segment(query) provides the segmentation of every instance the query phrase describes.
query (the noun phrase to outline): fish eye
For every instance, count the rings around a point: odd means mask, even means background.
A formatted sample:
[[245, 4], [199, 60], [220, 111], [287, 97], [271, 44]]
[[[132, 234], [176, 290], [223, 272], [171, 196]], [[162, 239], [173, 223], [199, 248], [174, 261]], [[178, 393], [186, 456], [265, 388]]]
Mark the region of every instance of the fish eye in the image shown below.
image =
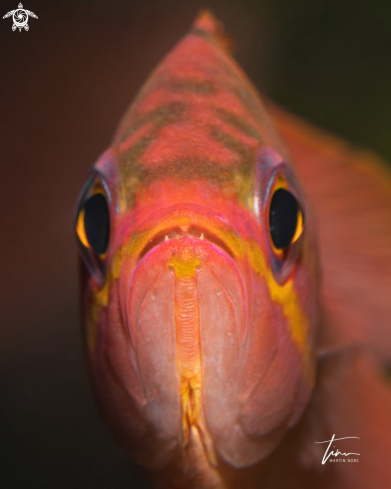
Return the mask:
[[74, 223], [76, 236], [80, 255], [86, 268], [98, 287], [103, 287], [106, 279], [107, 256], [112, 230], [111, 214], [110, 209], [111, 196], [107, 185], [100, 175], [93, 171], [85, 183], [79, 195], [76, 205], [74, 215]]
[[290, 192], [283, 188], [278, 188], [274, 193], [270, 202], [269, 215], [269, 224], [270, 234], [275, 250], [282, 250], [286, 248], [291, 244], [295, 242], [301, 236], [303, 229], [303, 219], [301, 210], [297, 198]]
[[80, 240], [85, 247], [90, 249], [97, 254], [102, 256], [106, 253], [109, 241], [110, 233], [110, 217], [109, 208], [105, 196], [101, 193], [96, 193], [87, 199], [80, 211], [77, 224], [77, 233]]

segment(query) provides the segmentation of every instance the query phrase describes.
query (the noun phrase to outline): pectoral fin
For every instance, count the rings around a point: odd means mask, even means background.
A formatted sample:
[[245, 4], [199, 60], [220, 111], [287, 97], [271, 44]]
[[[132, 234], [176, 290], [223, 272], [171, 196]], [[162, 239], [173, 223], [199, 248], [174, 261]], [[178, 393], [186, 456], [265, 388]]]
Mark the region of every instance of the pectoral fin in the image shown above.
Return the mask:
[[[298, 489], [304, 487], [308, 489], [367, 489], [371, 487], [386, 489], [391, 486], [391, 467], [388, 456], [391, 452], [391, 385], [376, 360], [360, 348], [351, 347], [346, 349], [325, 354], [320, 358], [316, 390], [308, 408], [299, 424], [288, 436], [274, 454], [267, 480], [266, 487]], [[347, 453], [357, 453], [361, 455], [330, 457], [324, 465], [322, 461], [328, 444], [315, 443], [330, 440], [334, 434], [335, 438], [354, 437], [360, 438], [341, 440], [334, 443], [332, 450]], [[284, 472], [280, 471], [283, 464]], [[354, 462], [347, 460], [359, 460]]]

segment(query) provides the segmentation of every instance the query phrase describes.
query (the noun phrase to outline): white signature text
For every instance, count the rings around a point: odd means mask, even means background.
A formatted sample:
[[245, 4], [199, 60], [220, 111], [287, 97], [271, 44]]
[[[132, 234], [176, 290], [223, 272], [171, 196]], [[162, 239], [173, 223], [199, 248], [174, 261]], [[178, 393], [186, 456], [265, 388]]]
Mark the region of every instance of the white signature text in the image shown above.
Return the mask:
[[331, 439], [332, 440], [328, 440], [320, 442], [314, 442], [317, 443], [328, 443], [328, 445], [323, 457], [322, 462], [322, 464], [325, 464], [331, 455], [332, 456], [336, 457], [339, 455], [345, 456], [346, 457], [350, 455], [360, 455], [360, 454], [352, 452], [347, 453], [341, 452], [338, 449], [335, 451], [330, 450], [331, 445], [336, 441], [340, 440], [349, 439], [361, 439], [358, 437], [353, 437], [335, 438], [335, 434], [334, 433]]

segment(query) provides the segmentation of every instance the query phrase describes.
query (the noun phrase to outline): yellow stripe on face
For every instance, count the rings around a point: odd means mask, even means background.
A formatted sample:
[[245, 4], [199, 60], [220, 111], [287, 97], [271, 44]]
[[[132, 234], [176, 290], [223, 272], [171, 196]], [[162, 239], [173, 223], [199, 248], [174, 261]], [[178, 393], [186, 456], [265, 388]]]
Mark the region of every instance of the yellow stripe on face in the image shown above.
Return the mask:
[[86, 325], [87, 346], [90, 356], [94, 353], [96, 346], [98, 336], [99, 322], [99, 315], [103, 308], [107, 308], [109, 300], [110, 284], [110, 278], [108, 277], [104, 286], [101, 290], [93, 291], [93, 295], [91, 309], [90, 314], [87, 320]]
[[288, 322], [292, 339], [297, 345], [302, 356], [302, 362], [304, 371], [310, 376], [308, 335], [309, 327], [307, 318], [300, 304], [297, 293], [294, 288], [294, 284], [292, 279], [288, 279], [283, 285], [278, 284], [266, 262], [264, 255], [256, 243], [252, 242], [245, 242], [245, 246], [250, 263], [252, 267], [258, 275], [265, 278], [272, 301], [281, 305], [284, 315]]

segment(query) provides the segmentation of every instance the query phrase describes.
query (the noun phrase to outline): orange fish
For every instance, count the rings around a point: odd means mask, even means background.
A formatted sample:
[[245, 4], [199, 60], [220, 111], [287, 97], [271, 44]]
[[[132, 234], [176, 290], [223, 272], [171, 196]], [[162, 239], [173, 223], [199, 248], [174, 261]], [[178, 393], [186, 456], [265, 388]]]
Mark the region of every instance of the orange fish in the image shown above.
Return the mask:
[[[385, 360], [390, 349], [390, 294], [391, 193], [390, 176], [368, 169], [367, 160], [270, 106], [271, 117], [247, 77], [229, 55], [221, 27], [211, 14], [203, 11], [188, 34], [153, 72], [123, 119], [110, 149], [98, 160], [79, 197], [75, 213], [75, 224], [83, 271], [83, 319], [94, 389], [101, 412], [133, 460], [148, 470], [157, 487], [189, 488], [324, 487], [390, 487], [391, 471], [375, 462], [391, 454], [391, 394], [377, 372], [377, 365], [358, 349], [343, 348], [360, 339]], [[338, 450], [343, 453], [360, 453], [360, 462], [331, 463]], [[340, 439], [326, 463], [321, 463], [327, 446], [318, 443], [333, 439]], [[370, 197], [379, 209], [377, 221], [367, 208]], [[380, 280], [369, 283], [371, 271], [378, 262]], [[370, 426], [361, 416], [376, 416], [378, 421]], [[279, 127], [290, 154], [274, 127]], [[318, 223], [306, 195], [313, 201]], [[381, 455], [375, 443], [384, 442]], [[374, 334], [373, 321], [380, 322]], [[378, 284], [375, 294], [367, 292]], [[324, 275], [321, 287], [320, 264]]]

